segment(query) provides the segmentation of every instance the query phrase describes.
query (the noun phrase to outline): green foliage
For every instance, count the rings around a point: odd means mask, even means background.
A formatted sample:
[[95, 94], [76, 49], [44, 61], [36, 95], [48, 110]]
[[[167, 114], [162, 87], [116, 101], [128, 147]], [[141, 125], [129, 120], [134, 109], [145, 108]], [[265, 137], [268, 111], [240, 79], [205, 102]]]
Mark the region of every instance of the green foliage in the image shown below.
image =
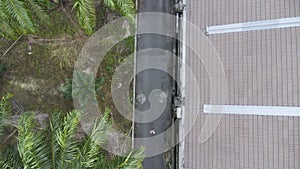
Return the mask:
[[[74, 8], [77, 12], [77, 16], [79, 23], [87, 34], [90, 35], [93, 33], [96, 25], [96, 11], [94, 3], [95, 5], [96, 0], [74, 0], [73, 10]], [[99, 1], [103, 1], [106, 6], [113, 10], [116, 10], [121, 14], [125, 16], [136, 13], [135, 12], [135, 5], [133, 1], [134, 0], [97, 0]]]
[[101, 76], [103, 77], [96, 78], [95, 82], [95, 86], [96, 92], [99, 92], [102, 88], [105, 82], [105, 77]]
[[72, 79], [68, 78], [67, 78], [63, 84], [59, 89], [62, 93], [63, 92], [65, 100], [66, 99], [72, 99]]
[[[33, 34], [37, 33], [40, 24], [49, 25], [49, 14], [46, 12], [48, 8], [50, 8], [51, 4], [49, 0], [0, 0], [0, 36], [8, 38], [15, 38], [19, 35]], [[135, 13], [135, 5], [133, 0], [72, 0], [73, 8], [76, 12], [77, 18], [80, 25], [82, 27], [86, 34], [90, 35], [93, 33], [96, 26], [96, 9], [95, 4], [97, 1], [101, 1], [110, 8], [117, 11], [123, 15], [127, 15]], [[55, 3], [56, 6], [60, 3]]]
[[142, 162], [144, 158], [144, 150], [145, 149], [141, 148], [131, 152], [125, 157], [116, 156], [112, 157], [109, 161], [103, 156], [99, 159], [95, 165], [97, 169], [137, 169], [142, 169]]
[[134, 52], [135, 48], [135, 37], [133, 36], [126, 38], [124, 41], [126, 49], [128, 50], [127, 53], [132, 54]]
[[122, 163], [115, 168], [117, 169], [129, 169], [127, 168], [142, 169], [142, 167], [143, 169], [142, 162], [144, 158], [144, 150], [142, 147], [141, 149], [135, 150], [129, 153], [127, 157], [123, 162], [124, 163]]
[[40, 20], [43, 23], [49, 24], [49, 16], [46, 12], [47, 7], [49, 7], [50, 1], [46, 0], [28, 0], [24, 1], [26, 4], [27, 9], [29, 10], [32, 17], [33, 18]]
[[77, 16], [79, 23], [87, 34], [89, 35], [93, 33], [96, 25], [96, 10], [94, 6], [94, 0], [74, 0], [73, 10], [74, 9], [76, 9], [77, 13]]
[[25, 168], [23, 166], [22, 160], [19, 155], [19, 153], [17, 147], [18, 146], [12, 145], [8, 145], [5, 149], [5, 150], [1, 152], [0, 159], [0, 168], [3, 169], [21, 169]]
[[122, 15], [126, 16], [132, 14], [136, 13], [135, 12], [135, 5], [133, 1], [134, 0], [103, 0], [104, 4], [106, 4], [109, 8], [118, 10]]
[[44, 24], [48, 22], [49, 18], [45, 11], [47, 7], [47, 1], [43, 0], [0, 0], [0, 36], [1, 36], [9, 38], [16, 38], [18, 35], [23, 34], [34, 33], [37, 31], [38, 25], [34, 20], [36, 19], [41, 21]]
[[63, 118], [60, 112], [53, 112], [51, 118], [50, 122], [49, 120], [50, 131], [49, 135], [50, 139], [48, 140], [50, 140], [51, 158], [53, 168], [55, 168], [57, 165], [57, 156], [60, 148], [57, 140], [56, 137], [57, 136], [56, 131], [60, 131], [62, 128], [63, 122]]
[[[29, 112], [23, 114], [19, 122], [18, 129], [18, 138], [19, 142], [18, 145], [18, 149], [21, 158], [23, 162], [24, 168], [32, 169], [35, 168], [41, 169], [54, 168], [66, 168], [71, 165], [76, 160], [78, 152], [78, 142], [75, 137], [76, 137], [77, 128], [78, 126], [79, 118], [76, 112], [74, 111], [68, 113], [61, 121], [61, 117], [58, 112], [54, 112], [52, 117], [50, 121], [50, 130], [37, 130], [38, 126], [34, 119], [34, 114]], [[48, 139], [50, 134], [50, 140]]]
[[[143, 153], [142, 149], [133, 151], [128, 154], [128, 157], [122, 157], [114, 156], [110, 158], [105, 157], [101, 150], [100, 145], [104, 144], [111, 127], [112, 123], [109, 117], [111, 111], [106, 109], [101, 119], [99, 118], [94, 121], [96, 121], [89, 137], [86, 137], [82, 139], [78, 138], [78, 134], [79, 112], [74, 111], [64, 114], [60, 112], [53, 112], [49, 122], [49, 127], [41, 128], [35, 119], [35, 113], [31, 112], [24, 113], [21, 117], [18, 124], [18, 142], [17, 146], [8, 146], [0, 153], [0, 168], [7, 169], [17, 169], [21, 168], [28, 169], [56, 169], [54, 168], [61, 169], [68, 168], [81, 169], [90, 168], [94, 169], [103, 168], [114, 168], [123, 169], [142, 168]], [[12, 94], [8, 94], [3, 97], [0, 103], [0, 128], [2, 132], [4, 128], [4, 119], [10, 115], [11, 109], [10, 99], [12, 98]]]
[[[76, 73], [74, 77], [75, 77], [74, 80], [76, 80], [75, 84], [78, 84], [73, 88], [75, 89], [73, 94], [76, 97], [84, 94], [81, 93], [88, 93], [92, 94], [92, 96], [96, 94], [92, 91], [93, 90], [95, 89], [96, 92], [99, 92], [102, 88], [104, 84], [105, 80], [105, 77], [96, 78], [95, 81], [95, 85], [89, 84], [90, 83], [91, 83], [94, 77], [91, 75], [83, 76], [85, 75], [78, 75], [78, 73]], [[66, 99], [72, 99], [72, 79], [68, 78], [66, 78], [64, 84], [58, 89], [62, 92], [63, 92], [65, 100]], [[85, 98], [82, 98], [82, 103], [86, 102], [85, 101]], [[90, 88], [92, 90], [91, 91], [89, 90]]]
[[81, 164], [80, 168], [90, 168], [94, 167], [95, 169], [96, 162], [99, 161], [102, 156], [99, 153], [99, 149], [100, 149], [99, 145], [103, 145], [106, 141], [109, 129], [111, 125], [108, 118], [110, 111], [108, 108], [104, 113], [102, 119], [100, 120], [96, 120], [92, 131], [91, 134], [86, 140], [80, 152], [81, 153], [80, 158], [80, 164]]
[[77, 112], [73, 111], [70, 113], [68, 113], [64, 119], [62, 127], [57, 130], [55, 134], [56, 136], [56, 140], [59, 145], [59, 149], [57, 152], [57, 159], [52, 159], [58, 162], [55, 164], [58, 166], [55, 168], [67, 168], [76, 159], [78, 152], [78, 140], [77, 142], [76, 137], [77, 127], [79, 122], [79, 118]]
[[10, 115], [11, 111], [11, 103], [10, 103], [12, 96], [13, 95], [9, 93], [2, 97], [2, 98], [0, 102], [0, 139], [1, 137], [2, 136], [5, 129], [5, 119]]
[[40, 131], [36, 131], [37, 124], [33, 121], [34, 117], [34, 113], [30, 112], [28, 112], [21, 116], [18, 126], [18, 134], [19, 132], [18, 139], [19, 143], [18, 144], [18, 150], [24, 166], [24, 169], [31, 169], [36, 168], [40, 169], [47, 168], [51, 168], [51, 164], [49, 158], [49, 148], [47, 144], [45, 144], [46, 136]]
[[88, 103], [93, 104], [97, 104], [96, 97], [95, 85], [94, 80], [95, 82], [95, 77], [94, 73], [84, 73], [86, 72], [75, 71], [73, 74], [72, 96], [72, 97], [79, 100], [78, 101], [79, 103], [82, 107], [84, 106]]
[[108, 117], [111, 110], [107, 109], [102, 118], [97, 119], [89, 137], [80, 139], [77, 134], [79, 119], [80, 117], [79, 112], [75, 111], [70, 112], [63, 116], [61, 112], [53, 112], [53, 113], [49, 121], [49, 127], [41, 128], [35, 120], [35, 114], [32, 112], [27, 112], [22, 115], [19, 121], [18, 128], [18, 142], [17, 149], [13, 147], [5, 150], [0, 157], [0, 167], [5, 169], [11, 168], [16, 169], [20, 168], [29, 169], [63, 169], [67, 168], [78, 169], [96, 169], [103, 168], [107, 169], [112, 168], [125, 169], [142, 168], [143, 153], [142, 149], [133, 151], [128, 154], [128, 157], [122, 157], [114, 156], [110, 158], [105, 157], [101, 150], [100, 145], [106, 142], [107, 135], [111, 124]]
[[0, 79], [2, 77], [3, 73], [7, 70], [8, 66], [7, 64], [0, 64]]
[[6, 64], [0, 64], [0, 86], [3, 82], [3, 78], [2, 80], [3, 77], [3, 74], [7, 71], [8, 65]]
[[[78, 27], [75, 27], [72, 20], [69, 19], [64, 12], [61, 12], [61, 10], [51, 10], [51, 12], [47, 12], [47, 13], [51, 19], [49, 25], [46, 25], [45, 29], [40, 29], [34, 34], [38, 36], [38, 37], [48, 39], [46, 38], [53, 39], [65, 37], [69, 37], [74, 36], [77, 32], [78, 34]], [[52, 56], [54, 54], [55, 56], [61, 54], [64, 58], [65, 53], [62, 55], [62, 53], [65, 49], [62, 48], [73, 48], [74, 51], [75, 47], [77, 49], [73, 42], [70, 42], [66, 43], [52, 43], [45, 47], [49, 47]], [[58, 4], [52, 4], [51, 3], [50, 8], [59, 8], [55, 6]], [[58, 50], [62, 50], [62, 52], [55, 51]], [[70, 51], [71, 53], [72, 55], [73, 51]]]

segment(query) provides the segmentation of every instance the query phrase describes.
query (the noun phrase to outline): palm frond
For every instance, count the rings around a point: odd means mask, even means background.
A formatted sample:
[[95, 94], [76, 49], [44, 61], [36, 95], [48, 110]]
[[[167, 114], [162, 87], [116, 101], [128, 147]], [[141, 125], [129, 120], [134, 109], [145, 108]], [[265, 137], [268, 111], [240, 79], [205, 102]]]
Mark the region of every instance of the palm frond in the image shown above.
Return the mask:
[[76, 141], [76, 134], [79, 121], [78, 113], [75, 111], [71, 111], [73, 112], [67, 113], [67, 114], [65, 118], [64, 117], [63, 127], [56, 132], [56, 140], [59, 145], [59, 148], [57, 156], [57, 166], [59, 166], [59, 168], [65, 168], [75, 159], [76, 159], [78, 152], [79, 154], [78, 141]]
[[112, 123], [110, 119], [109, 118], [109, 114], [110, 116], [111, 110], [107, 108], [106, 108], [103, 114], [101, 119], [97, 119], [101, 121], [98, 123], [96, 122], [94, 127], [93, 129], [90, 137], [92, 141], [99, 145], [103, 145], [106, 142], [108, 133], [110, 130]]
[[18, 152], [17, 146], [13, 145], [10, 145], [6, 147], [4, 151], [2, 151], [0, 159], [0, 168], [3, 169], [21, 169], [23, 168], [23, 164]]
[[123, 15], [126, 16], [132, 14], [136, 13], [135, 12], [135, 2], [134, 4], [133, 0], [102, 0], [106, 6], [107, 6], [111, 9], [113, 10], [116, 9]]
[[110, 111], [109, 109], [106, 109], [101, 119], [97, 119], [94, 126], [90, 136], [86, 140], [81, 152], [80, 160], [82, 165], [81, 168], [95, 168], [96, 163], [99, 159], [100, 155], [100, 145], [104, 144], [106, 142], [109, 129], [111, 125], [108, 118]]
[[37, 124], [34, 120], [34, 113], [30, 112], [27, 112], [22, 115], [19, 121], [18, 128], [18, 150], [24, 166], [24, 169], [33, 169], [31, 168], [44, 169], [51, 168], [51, 164], [49, 158], [49, 151], [47, 142], [45, 136], [44, 137], [40, 131], [36, 131], [36, 124]]
[[136, 13], [135, 12], [135, 5], [133, 1], [131, 0], [116, 0], [116, 1], [118, 8], [122, 15], [126, 16], [132, 14]]
[[22, 34], [35, 33], [38, 27], [37, 27], [40, 23], [47, 24], [49, 21], [49, 17], [47, 13], [46, 14], [46, 9], [50, 7], [50, 1], [48, 0], [0, 0], [0, 36], [7, 38], [15, 38]]
[[[11, 168], [16, 169], [22, 168], [27, 169], [63, 169], [67, 168], [82, 169], [98, 168], [115, 169], [141, 168], [143, 157], [143, 149], [130, 152], [127, 157], [114, 156], [111, 158], [106, 157], [100, 147], [100, 145], [106, 142], [107, 135], [112, 124], [109, 118], [110, 110], [107, 108], [102, 118], [97, 120], [93, 128], [90, 136], [82, 140], [77, 138], [77, 132], [80, 115], [77, 111], [70, 112], [63, 116], [61, 112], [54, 112], [51, 117], [50, 121], [49, 128], [41, 128], [35, 119], [35, 113], [29, 112], [24, 113], [19, 120], [18, 127], [18, 140], [17, 151], [9, 148], [10, 151], [3, 151], [0, 155], [0, 168], [7, 169]], [[10, 109], [6, 105], [2, 103], [7, 101], [10, 96], [7, 96], [2, 99], [0, 106], [0, 110], [6, 110]]]
[[34, 33], [36, 29], [33, 22], [32, 21], [28, 14], [28, 12], [25, 6], [24, 2], [17, 0], [4, 0], [1, 2], [3, 2], [6, 9], [7, 14], [11, 16], [14, 20], [15, 19], [20, 27], [19, 28], [20, 31], [25, 34], [30, 33]]
[[0, 36], [14, 39], [16, 38], [15, 32], [14, 32], [12, 27], [10, 27], [10, 26], [7, 22], [3, 21], [4, 22], [0, 22], [0, 29], [3, 31], [0, 31]]
[[0, 138], [1, 138], [5, 128], [5, 122], [4, 122], [6, 118], [10, 115], [11, 111], [11, 105], [10, 101], [12, 97], [12, 94], [9, 93], [2, 97], [2, 98], [0, 102]]
[[38, 0], [27, 0], [23, 2], [27, 2], [26, 3], [27, 10], [28, 8], [34, 16], [41, 21], [46, 24], [49, 24], [49, 19], [50, 19], [46, 12], [46, 8], [43, 3], [44, 3], [46, 2], [42, 2]]
[[7, 13], [6, 14], [5, 9], [4, 2], [3, 4], [1, 0], [0, 1], [0, 21], [1, 19], [0, 26], [0, 36], [5, 37], [15, 38], [15, 33], [13, 29], [9, 24], [9, 19]]
[[58, 131], [62, 130], [63, 126], [63, 118], [60, 111], [56, 111], [52, 113], [50, 121], [49, 120], [50, 126], [50, 138], [51, 156], [52, 168], [55, 169], [57, 164], [58, 163], [56, 158], [57, 158], [58, 153], [59, 149], [59, 145], [56, 138], [57, 134]]
[[115, 1], [113, 0], [103, 0], [104, 4], [111, 9], [115, 9], [116, 7]]
[[110, 158], [105, 157], [104, 155], [100, 154], [99, 160], [96, 163], [94, 169], [103, 169], [101, 168], [110, 169], [116, 169], [116, 168], [124, 159], [124, 157], [115, 156]]
[[130, 168], [141, 169], [143, 168], [142, 163], [142, 162], [144, 158], [144, 149], [142, 148], [138, 149], [137, 149], [130, 152], [125, 160], [120, 165], [115, 168], [118, 169], [126, 169]]
[[75, 0], [74, 2], [73, 9], [75, 9], [77, 13], [77, 16], [79, 23], [87, 34], [92, 34], [96, 25], [96, 12], [94, 4], [94, 0]]
[[101, 168], [110, 169], [142, 169], [142, 162], [144, 158], [144, 149], [142, 148], [140, 149], [134, 150], [130, 152], [127, 156], [128, 157], [118, 156], [113, 156], [110, 158], [109, 159], [101, 154], [99, 155], [101, 156], [95, 165], [95, 169]]

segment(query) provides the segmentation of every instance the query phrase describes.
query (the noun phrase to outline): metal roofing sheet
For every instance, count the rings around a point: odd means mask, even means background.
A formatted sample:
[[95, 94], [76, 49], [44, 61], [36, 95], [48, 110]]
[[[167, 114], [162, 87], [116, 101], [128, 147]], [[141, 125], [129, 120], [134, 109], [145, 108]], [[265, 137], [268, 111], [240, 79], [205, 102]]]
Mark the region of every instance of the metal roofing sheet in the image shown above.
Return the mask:
[[[199, 144], [199, 136], [207, 115], [202, 112], [202, 105], [211, 103], [211, 95], [210, 80], [206, 68], [192, 50], [186, 50], [186, 66], [193, 70], [199, 86], [200, 97], [195, 96], [195, 87], [188, 83], [186, 85], [185, 116], [190, 117], [189, 113], [196, 112], [200, 113], [192, 129], [185, 139], [185, 168], [189, 169], [232, 168], [300, 168], [300, 117], [237, 115], [224, 115], [212, 136], [205, 143]], [[235, 105], [264, 106], [300, 106], [300, 27], [287, 28], [212, 35], [208, 37], [218, 52], [224, 67], [228, 86], [228, 98], [226, 104]], [[250, 0], [232, 0], [224, 1], [212, 0], [208, 1], [200, 0], [189, 0], [187, 4], [187, 19], [204, 31], [206, 26], [226, 24], [300, 16], [300, 2], [295, 0], [280, 1], [276, 0], [264, 1]], [[194, 36], [200, 36], [187, 30], [186, 35], [188, 40], [192, 41]], [[186, 73], [186, 83], [193, 77]], [[186, 123], [192, 123], [192, 119], [186, 118]], [[200, 109], [196, 106], [194, 102], [199, 102]]]

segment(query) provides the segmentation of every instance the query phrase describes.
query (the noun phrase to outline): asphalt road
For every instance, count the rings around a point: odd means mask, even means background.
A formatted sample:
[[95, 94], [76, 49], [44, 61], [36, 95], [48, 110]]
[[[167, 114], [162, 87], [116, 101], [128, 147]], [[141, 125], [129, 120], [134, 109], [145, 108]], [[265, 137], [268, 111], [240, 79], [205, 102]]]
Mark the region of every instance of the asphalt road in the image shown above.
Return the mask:
[[[136, 110], [143, 111], [149, 110], [151, 106], [149, 99], [150, 92], [158, 88], [162, 93], [160, 96], [166, 97], [165, 104], [166, 106], [161, 115], [155, 120], [148, 123], [135, 123], [135, 138], [146, 138], [158, 135], [171, 126], [173, 120], [172, 111], [172, 98], [173, 78], [166, 72], [155, 69], [147, 69], [136, 75], [136, 105], [135, 103]], [[169, 66], [173, 64], [174, 60], [166, 58], [164, 52], [162, 57], [152, 56], [144, 57], [138, 52], [148, 49], [161, 49], [167, 52], [172, 52], [174, 47], [174, 41], [172, 38], [160, 35], [150, 34], [140, 34], [137, 39], [137, 54], [136, 63], [137, 69], [149, 68], [150, 63], [156, 62], [170, 72], [174, 72], [174, 68]], [[138, 0], [138, 13], [147, 12], [158, 12], [173, 14], [173, 0]], [[166, 169], [166, 160], [163, 153], [152, 157], [145, 158], [143, 162], [144, 169]], [[148, 27], [155, 26], [160, 28], [158, 29], [175, 29], [175, 25], [167, 24], [169, 26], [159, 24], [153, 25], [153, 21], [143, 21], [143, 25], [149, 23]], [[135, 146], [140, 146], [151, 145], [151, 149], [159, 149], [164, 143], [158, 141], [157, 143], [148, 143], [145, 140], [143, 143], [139, 143]], [[151, 110], [146, 113], [156, 113]], [[160, 21], [161, 17], [156, 19]], [[138, 19], [138, 25], [140, 23]]]

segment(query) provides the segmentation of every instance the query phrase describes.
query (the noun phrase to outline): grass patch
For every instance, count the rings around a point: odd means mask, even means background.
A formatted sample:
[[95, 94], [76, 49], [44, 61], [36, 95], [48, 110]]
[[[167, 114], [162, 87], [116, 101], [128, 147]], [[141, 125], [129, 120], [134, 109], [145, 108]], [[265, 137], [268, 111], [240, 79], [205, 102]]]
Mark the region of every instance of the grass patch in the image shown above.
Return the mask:
[[6, 70], [7, 76], [1, 77], [3, 83], [0, 89], [0, 96], [3, 96], [5, 93], [10, 92], [14, 94], [14, 98], [19, 101], [22, 106], [27, 110], [39, 111], [44, 112], [50, 112], [55, 109], [60, 109], [66, 111], [73, 109], [72, 102], [64, 100], [62, 94], [59, 93], [58, 88], [65, 78], [72, 76], [72, 68], [61, 69], [51, 57], [47, 47], [42, 45], [32, 44], [32, 49], [33, 53], [29, 55], [27, 50], [28, 46], [27, 42], [23, 40], [24, 41], [20, 41], [6, 57], [1, 59], [0, 62], [9, 65]]
[[[128, 57], [134, 52], [134, 37], [129, 37], [116, 45], [108, 52], [101, 63], [101, 64], [99, 68], [97, 78], [103, 77], [106, 79], [101, 90], [96, 94], [98, 95], [99, 107], [102, 112], [104, 111], [106, 107], [110, 108], [112, 110], [112, 114], [114, 121], [114, 126], [119, 130], [124, 132], [128, 132], [128, 131], [131, 127], [132, 123], [130, 120], [126, 119], [119, 113], [118, 112], [114, 105], [111, 94], [111, 85], [112, 79], [114, 72], [119, 65], [124, 61], [132, 58]], [[128, 91], [130, 92], [130, 100], [132, 97], [132, 91]], [[133, 64], [133, 59], [132, 62]]]
[[75, 36], [77, 32], [80, 32], [80, 28], [76, 27], [76, 25], [73, 25], [77, 23], [77, 22], [76, 18], [73, 13], [70, 13], [68, 12], [69, 17], [74, 21], [72, 22], [65, 13], [61, 12], [62, 9], [57, 9], [50, 12], [49, 13], [51, 20], [49, 23], [49, 25], [41, 25], [39, 31], [35, 34], [40, 38], [52, 38], [67, 37], [71, 37]]
[[[72, 79], [70, 78], [66, 78], [64, 83], [63, 83], [59, 89], [63, 94], [65, 99], [71, 100], [72, 98]], [[103, 86], [105, 81], [105, 77], [100, 77], [96, 79], [95, 80], [95, 89], [96, 93], [102, 92], [101, 91], [101, 90]]]
[[0, 83], [2, 83], [2, 79], [4, 74], [7, 70], [8, 66], [8, 64], [2, 63], [0, 63]]
[[73, 68], [73, 66], [75, 63], [81, 49], [85, 41], [85, 39], [76, 39], [74, 40], [69, 40], [68, 42], [58, 43], [53, 43], [49, 45], [48, 44], [47, 50], [48, 48], [50, 58], [51, 58], [60, 69], [67, 68]]

